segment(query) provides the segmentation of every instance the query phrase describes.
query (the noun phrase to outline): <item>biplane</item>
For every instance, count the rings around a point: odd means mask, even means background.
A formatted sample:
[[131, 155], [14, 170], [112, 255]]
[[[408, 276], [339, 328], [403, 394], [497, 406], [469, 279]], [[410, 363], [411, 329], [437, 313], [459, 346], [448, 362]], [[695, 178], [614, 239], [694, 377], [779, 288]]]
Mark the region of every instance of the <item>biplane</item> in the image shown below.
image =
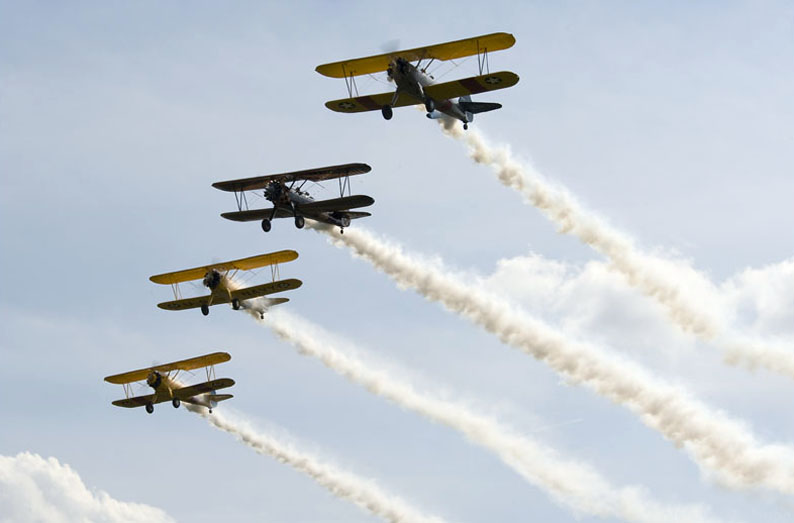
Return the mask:
[[[374, 203], [374, 199], [364, 195], [351, 195], [349, 176], [371, 172], [370, 165], [361, 163], [343, 164], [300, 171], [212, 183], [216, 189], [234, 193], [238, 211], [222, 213], [221, 217], [234, 221], [244, 222], [251, 221], [261, 221], [261, 227], [266, 232], [271, 230], [272, 219], [279, 218], [293, 217], [297, 228], [303, 228], [306, 218], [333, 225], [339, 226], [342, 231], [351, 224], [351, 220], [369, 216], [369, 212], [353, 211], [352, 209], [370, 206]], [[303, 188], [307, 182], [318, 182], [332, 179], [338, 179], [340, 197], [326, 200], [314, 200]], [[264, 198], [273, 204], [272, 208], [249, 210], [246, 192], [263, 190]]]
[[[171, 284], [175, 300], [157, 304], [158, 307], [167, 310], [181, 310], [200, 308], [203, 315], [209, 315], [209, 306], [230, 303], [234, 310], [245, 308], [257, 310], [262, 318], [269, 307], [289, 301], [289, 298], [266, 298], [263, 303], [251, 304], [246, 301], [279, 292], [296, 289], [303, 284], [299, 279], [280, 279], [278, 264], [295, 260], [299, 254], [292, 250], [284, 250], [271, 253], [253, 256], [241, 259], [152, 276], [149, 279], [156, 284]], [[234, 278], [238, 271], [249, 271], [266, 266], [271, 266], [271, 283], [241, 288]], [[179, 283], [202, 279], [202, 284], [210, 290], [210, 295], [182, 299]]]
[[[227, 378], [216, 379], [214, 365], [228, 361], [232, 358], [227, 352], [216, 352], [210, 354], [106, 377], [103, 380], [113, 384], [121, 384], [125, 394], [125, 399], [116, 400], [111, 403], [118, 407], [133, 408], [144, 406], [148, 414], [153, 413], [155, 404], [170, 401], [175, 409], [183, 402], [208, 408], [210, 413], [219, 402], [234, 397], [230, 394], [216, 394], [217, 390], [228, 388], [235, 384], [234, 380]], [[206, 382], [186, 386], [177, 379], [180, 372], [187, 372], [204, 367], [206, 371]], [[132, 384], [144, 380], [154, 391], [151, 395], [132, 396]]]
[[[334, 78], [344, 78], [348, 92], [348, 98], [330, 101], [325, 104], [330, 110], [346, 113], [353, 113], [380, 110], [386, 120], [392, 119], [394, 107], [424, 104], [428, 118], [440, 118], [444, 114], [461, 121], [465, 130], [476, 114], [501, 108], [501, 104], [471, 101], [471, 95], [511, 87], [520, 79], [515, 73], [505, 71], [490, 73], [488, 53], [511, 48], [516, 41], [512, 34], [500, 32], [424, 47], [325, 64], [316, 67], [317, 73]], [[442, 83], [435, 83], [428, 69], [433, 62], [451, 60], [475, 55], [478, 59], [479, 75]], [[386, 71], [387, 79], [396, 85], [395, 92], [360, 96], [355, 77]]]

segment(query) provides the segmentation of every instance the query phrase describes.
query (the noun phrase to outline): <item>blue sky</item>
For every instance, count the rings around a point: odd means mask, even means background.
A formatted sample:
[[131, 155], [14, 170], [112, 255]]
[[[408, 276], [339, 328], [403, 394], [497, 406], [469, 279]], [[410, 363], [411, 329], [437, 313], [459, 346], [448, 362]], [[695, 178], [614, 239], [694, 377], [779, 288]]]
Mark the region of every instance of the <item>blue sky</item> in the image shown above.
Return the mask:
[[[571, 520], [572, 514], [456, 433], [370, 395], [284, 344], [244, 315], [218, 307], [205, 319], [198, 313], [169, 313], [154, 307], [171, 293], [147, 281], [150, 274], [291, 247], [301, 255], [281, 273], [305, 281], [286, 308], [357, 344], [426, 387], [469, 402], [556, 447], [568, 457], [587, 461], [615, 483], [644, 485], [661, 501], [708, 504], [723, 518], [789, 520], [790, 500], [767, 492], [733, 492], [707, 480], [688, 457], [624, 410], [582, 388], [565, 385], [551, 370], [393, 282], [309, 230], [298, 231], [285, 219], [265, 236], [256, 224], [228, 223], [217, 215], [234, 207], [233, 197], [209, 187], [213, 181], [354, 161], [372, 164], [372, 173], [352, 179], [354, 191], [374, 197], [373, 216], [357, 223], [462, 270], [499, 279], [498, 261], [535, 253], [545, 266], [562, 264], [571, 297], [553, 291], [512, 297], [570, 334], [623, 354], [747, 423], [767, 441], [791, 442], [790, 380], [760, 370], [753, 373], [723, 365], [717, 352], [677, 331], [655, 304], [618, 280], [606, 288], [577, 282], [575, 276], [604, 259], [574, 238], [556, 233], [554, 225], [466, 157], [465, 150], [415, 110], [402, 109], [387, 123], [377, 114], [339, 115], [322, 105], [345, 94], [344, 84], [314, 73], [317, 64], [380, 52], [379, 45], [397, 38], [406, 48], [501, 30], [515, 34], [517, 46], [491, 57], [491, 68], [513, 70], [522, 78], [515, 88], [479, 98], [504, 104], [503, 110], [478, 116], [473, 125], [495, 143], [503, 143], [647, 248], [674, 253], [717, 282], [734, 282], [748, 297], [736, 321], [792, 346], [794, 309], [778, 266], [791, 258], [794, 91], [793, 9], [786, 3], [513, 2], [416, 4], [332, 3], [50, 3], [0, 3], [0, 264], [6, 276], [0, 298], [1, 407], [0, 455], [28, 450], [70, 464], [86, 483], [119, 499], [153, 505], [179, 520], [368, 521], [370, 516], [284, 466], [259, 455], [185, 412], [161, 407], [151, 416], [110, 406], [122, 391], [101, 381], [105, 375], [214, 350], [228, 350], [234, 358], [218, 370], [238, 381], [229, 407], [289, 437], [437, 514], [459, 521]], [[738, 278], [749, 267], [761, 269], [768, 287]], [[476, 63], [468, 60], [444, 79], [475, 74]], [[361, 91], [380, 92], [386, 85], [365, 79]], [[333, 184], [313, 194], [333, 196]]]

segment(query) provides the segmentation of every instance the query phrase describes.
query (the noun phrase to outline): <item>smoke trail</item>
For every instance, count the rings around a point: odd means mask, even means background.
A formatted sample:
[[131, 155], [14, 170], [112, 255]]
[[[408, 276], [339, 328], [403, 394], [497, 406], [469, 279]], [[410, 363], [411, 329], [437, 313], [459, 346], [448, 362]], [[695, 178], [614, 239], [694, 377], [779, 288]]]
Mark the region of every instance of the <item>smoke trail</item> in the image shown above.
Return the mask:
[[608, 258], [614, 267], [626, 278], [630, 285], [656, 300], [665, 307], [672, 321], [682, 329], [721, 348], [728, 363], [753, 369], [759, 366], [794, 378], [794, 351], [730, 332], [718, 292], [707, 278], [689, 266], [660, 256], [647, 254], [637, 247], [631, 239], [582, 206], [567, 190], [551, 183], [531, 166], [521, 164], [513, 158], [507, 147], [491, 147], [477, 130], [465, 132], [451, 119], [441, 119], [440, 124], [445, 134], [463, 141], [468, 147], [469, 156], [477, 163], [491, 166], [500, 182], [520, 193], [559, 227], [559, 232], [573, 235]]
[[187, 409], [202, 416], [213, 426], [230, 434], [259, 453], [270, 456], [280, 462], [288, 465], [309, 476], [336, 496], [347, 500], [390, 522], [401, 523], [425, 522], [430, 523], [443, 523], [442, 519], [432, 516], [426, 516], [399, 498], [384, 491], [371, 480], [365, 479], [341, 470], [283, 442], [270, 435], [255, 431], [247, 422], [231, 418], [216, 411], [209, 415], [203, 407], [186, 405]]
[[87, 488], [78, 474], [70, 467], [53, 458], [45, 459], [36, 454], [24, 452], [12, 457], [0, 455], [0, 521], [9, 522], [46, 522], [64, 523], [75, 521], [100, 521], [110, 523], [174, 523], [173, 519], [160, 509], [143, 504], [118, 501], [104, 491]]
[[463, 433], [469, 440], [482, 446], [498, 455], [502, 461], [530, 483], [545, 491], [557, 502], [569, 506], [577, 512], [604, 517], [617, 517], [625, 520], [646, 523], [661, 523], [671, 521], [715, 521], [702, 506], [669, 507], [653, 501], [644, 489], [632, 486], [616, 488], [590, 466], [561, 458], [554, 450], [462, 405], [417, 392], [410, 383], [397, 379], [385, 371], [376, 369], [335, 346], [333, 337], [307, 321], [283, 311], [270, 313], [262, 322], [271, 328], [277, 335], [297, 348], [299, 352], [319, 359], [323, 364], [353, 382], [363, 386], [371, 392]]
[[544, 323], [517, 310], [505, 301], [476, 286], [467, 284], [436, 261], [424, 260], [404, 253], [401, 247], [382, 241], [358, 226], [341, 235], [332, 228], [321, 225], [311, 225], [316, 229], [326, 233], [335, 245], [348, 247], [354, 253], [391, 277], [402, 288], [411, 287], [427, 299], [441, 303], [448, 309], [461, 315], [495, 335], [503, 342], [513, 346], [542, 361], [574, 383], [585, 385], [601, 395], [634, 411], [646, 425], [658, 431], [675, 444], [685, 448], [704, 472], [713, 471], [722, 482], [736, 488], [761, 486], [787, 493], [794, 493], [794, 450], [784, 445], [760, 444], [744, 425], [692, 398], [683, 390], [654, 377], [636, 364], [587, 344], [567, 339], [563, 334]]

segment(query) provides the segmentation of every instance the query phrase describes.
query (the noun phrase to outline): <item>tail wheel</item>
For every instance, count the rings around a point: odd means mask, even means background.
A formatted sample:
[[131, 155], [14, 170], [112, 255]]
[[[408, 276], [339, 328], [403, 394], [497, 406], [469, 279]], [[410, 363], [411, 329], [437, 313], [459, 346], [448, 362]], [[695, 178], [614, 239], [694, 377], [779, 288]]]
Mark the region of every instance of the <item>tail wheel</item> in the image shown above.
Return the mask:
[[302, 229], [303, 228], [305, 224], [305, 220], [303, 216], [297, 215], [299, 216], [295, 216], [295, 225], [298, 229]]
[[209, 313], [209, 306], [206, 304], [202, 304], [201, 307], [201, 311], [204, 316], [207, 316]]
[[172, 400], [172, 404], [174, 408], [178, 408], [179, 407], [181, 403], [179, 399], [177, 398], [173, 398]]
[[384, 105], [382, 108], [382, 114], [384, 118], [384, 119], [389, 120], [391, 119], [393, 115], [393, 111], [391, 106], [389, 105]]
[[429, 98], [425, 101], [426, 112], [431, 113], [435, 110], [435, 104], [433, 100]]
[[264, 218], [261, 223], [262, 230], [265, 232], [269, 232], [271, 229], [271, 223], [269, 219], [265, 218]]
[[463, 128], [465, 130], [469, 129], [468, 128], [468, 124], [466, 123], [464, 123]]
[[236, 298], [235, 298], [231, 300], [232, 308], [235, 310], [239, 310], [240, 308], [240, 303], [238, 299]]
[[151, 402], [147, 402], [149, 403], [146, 403], [145, 408], [147, 413], [152, 414], [154, 410], [154, 407], [152, 403]]

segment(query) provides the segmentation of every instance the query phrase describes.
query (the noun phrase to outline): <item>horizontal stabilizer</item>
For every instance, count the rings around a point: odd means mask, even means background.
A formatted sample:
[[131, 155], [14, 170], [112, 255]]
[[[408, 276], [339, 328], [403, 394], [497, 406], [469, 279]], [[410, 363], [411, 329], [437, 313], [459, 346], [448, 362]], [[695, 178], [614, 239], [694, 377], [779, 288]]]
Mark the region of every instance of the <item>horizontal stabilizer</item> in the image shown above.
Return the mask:
[[226, 400], [233, 398], [233, 394], [215, 394], [210, 396], [210, 400], [217, 403], [218, 402]]
[[371, 213], [366, 212], [362, 212], [350, 211], [352, 212], [347, 212], [346, 214], [351, 220], [353, 219], [357, 219], [371, 216]]
[[463, 101], [459, 101], [460, 108], [469, 113], [477, 114], [494, 110], [499, 109], [503, 106], [498, 103], [479, 102]]

